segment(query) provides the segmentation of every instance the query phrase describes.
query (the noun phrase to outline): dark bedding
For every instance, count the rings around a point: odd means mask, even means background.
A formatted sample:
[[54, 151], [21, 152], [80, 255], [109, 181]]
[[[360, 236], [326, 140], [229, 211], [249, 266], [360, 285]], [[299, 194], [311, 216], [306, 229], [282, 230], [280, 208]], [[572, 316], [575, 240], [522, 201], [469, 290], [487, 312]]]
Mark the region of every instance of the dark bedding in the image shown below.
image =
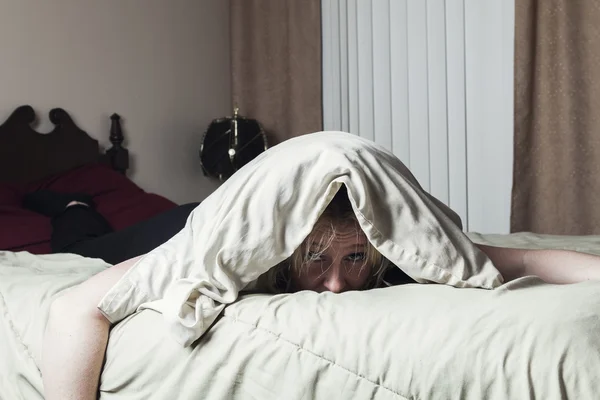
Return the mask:
[[43, 189], [59, 192], [84, 193], [92, 196], [97, 209], [108, 221], [114, 230], [118, 231], [175, 207], [176, 204], [161, 196], [145, 192], [125, 176], [102, 164], [90, 164], [25, 185], [0, 184], [0, 250], [21, 251], [28, 251], [35, 254], [50, 254], [50, 237], [51, 231], [50, 218], [26, 209], [22, 205], [22, 197], [28, 193]]

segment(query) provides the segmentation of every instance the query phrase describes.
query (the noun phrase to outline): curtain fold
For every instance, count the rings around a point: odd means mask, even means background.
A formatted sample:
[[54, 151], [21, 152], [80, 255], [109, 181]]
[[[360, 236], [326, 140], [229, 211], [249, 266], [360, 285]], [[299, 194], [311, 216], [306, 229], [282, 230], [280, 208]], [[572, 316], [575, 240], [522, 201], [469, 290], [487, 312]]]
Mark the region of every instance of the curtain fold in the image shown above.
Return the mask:
[[241, 115], [257, 119], [263, 126], [272, 145], [294, 136], [322, 130], [321, 4], [320, 0], [231, 0], [232, 64], [232, 82], [233, 104], [238, 107]]
[[515, 115], [514, 168], [511, 219], [511, 231], [530, 231], [540, 233], [577, 235], [600, 234], [600, 2], [593, 0], [515, 0]]

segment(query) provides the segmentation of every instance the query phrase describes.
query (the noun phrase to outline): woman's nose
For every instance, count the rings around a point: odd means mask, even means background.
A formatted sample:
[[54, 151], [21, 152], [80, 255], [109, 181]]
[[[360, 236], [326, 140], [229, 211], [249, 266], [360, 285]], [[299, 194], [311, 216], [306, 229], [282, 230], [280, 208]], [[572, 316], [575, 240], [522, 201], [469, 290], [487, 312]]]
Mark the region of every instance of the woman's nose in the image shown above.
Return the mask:
[[347, 284], [344, 273], [344, 269], [341, 265], [337, 264], [330, 267], [328, 272], [325, 278], [324, 285], [328, 291], [335, 293], [341, 293], [347, 288]]

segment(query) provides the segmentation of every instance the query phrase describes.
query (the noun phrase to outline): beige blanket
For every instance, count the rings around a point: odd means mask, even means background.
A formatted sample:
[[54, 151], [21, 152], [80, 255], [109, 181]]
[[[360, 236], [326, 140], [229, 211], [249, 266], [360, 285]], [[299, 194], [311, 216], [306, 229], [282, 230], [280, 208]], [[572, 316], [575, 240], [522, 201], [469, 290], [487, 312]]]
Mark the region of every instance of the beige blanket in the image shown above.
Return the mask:
[[304, 292], [296, 295], [247, 297], [226, 309], [224, 315], [199, 342], [190, 348], [183, 348], [171, 339], [158, 314], [148, 309], [119, 325], [113, 332], [108, 350], [108, 362], [102, 378], [103, 399], [298, 399], [546, 399], [594, 399], [600, 391], [600, 283], [559, 286], [546, 285], [534, 278], [525, 278], [493, 291], [477, 289], [457, 289], [441, 285], [412, 285], [339, 295]]
[[192, 212], [183, 229], [170, 240], [147, 254], [120, 279], [100, 301], [99, 308], [111, 322], [117, 322], [145, 306], [159, 307], [174, 339], [186, 347], [200, 338], [221, 313], [226, 305], [235, 302], [240, 291], [256, 283], [259, 276], [286, 259], [298, 248], [312, 230], [316, 221], [343, 184], [347, 190], [348, 198], [358, 222], [370, 243], [385, 257], [416, 281], [423, 283], [441, 283], [457, 287], [483, 288], [492, 289], [503, 284], [501, 275], [484, 253], [471, 243], [462, 232], [458, 215], [423, 190], [412, 174], [400, 160], [385, 149], [363, 138], [344, 132], [317, 132], [288, 140], [266, 151], [242, 168], [206, 199]]
[[43, 333], [47, 321], [48, 309], [52, 298], [58, 293], [80, 283], [89, 277], [101, 271], [109, 265], [100, 260], [83, 258], [79, 256], [66, 254], [41, 256], [35, 256], [25, 252], [16, 253], [0, 251], [0, 400], [42, 399], [43, 390], [39, 368], [41, 359], [41, 349]]
[[[172, 339], [160, 313], [147, 309], [129, 317], [112, 330], [101, 385], [101, 399], [512, 399], [594, 399], [600, 391], [600, 281], [560, 286], [549, 285], [531, 277], [512, 282], [494, 290], [458, 289], [443, 285], [411, 285], [338, 295], [307, 292], [275, 296], [259, 295], [245, 296], [226, 308], [224, 313], [201, 339], [190, 347], [182, 347]], [[105, 263], [73, 256], [34, 257], [26, 253], [0, 253], [0, 399], [42, 399], [42, 386], [38, 366], [47, 305], [52, 295], [105, 268]], [[521, 247], [560, 247], [600, 253], [600, 237], [551, 237], [530, 235], [484, 236], [471, 234], [475, 241]]]

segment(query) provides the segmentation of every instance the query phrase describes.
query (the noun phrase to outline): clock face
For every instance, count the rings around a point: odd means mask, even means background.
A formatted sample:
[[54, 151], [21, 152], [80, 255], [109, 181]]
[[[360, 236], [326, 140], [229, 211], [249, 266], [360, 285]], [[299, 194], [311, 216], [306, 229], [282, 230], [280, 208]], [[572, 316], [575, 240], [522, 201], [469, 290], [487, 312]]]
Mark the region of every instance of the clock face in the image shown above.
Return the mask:
[[255, 120], [239, 117], [235, 119], [229, 118], [220, 119], [212, 122], [205, 134], [200, 153], [201, 162], [205, 174], [223, 181], [230, 177], [236, 171], [267, 149], [266, 137], [259, 123]]

